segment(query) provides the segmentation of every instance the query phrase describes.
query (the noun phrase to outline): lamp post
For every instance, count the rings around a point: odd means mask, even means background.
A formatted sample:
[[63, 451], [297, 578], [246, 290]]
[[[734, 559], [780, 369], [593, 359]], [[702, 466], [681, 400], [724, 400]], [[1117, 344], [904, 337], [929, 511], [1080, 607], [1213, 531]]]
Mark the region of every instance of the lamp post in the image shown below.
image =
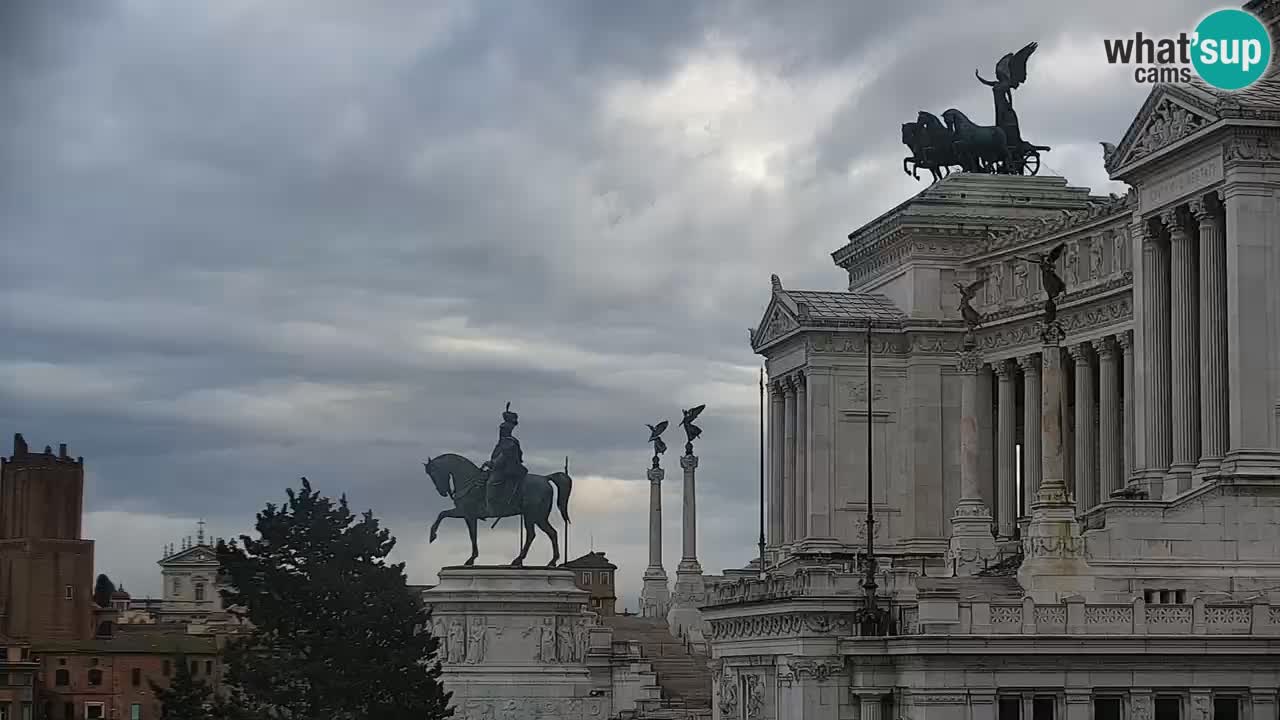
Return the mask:
[[866, 358], [867, 366], [866, 392], [867, 412], [866, 416], [867, 430], [867, 475], [866, 494], [867, 514], [866, 519], [867, 553], [865, 577], [863, 582], [864, 596], [864, 606], [857, 615], [860, 636], [883, 636], [888, 634], [889, 626], [887, 611], [878, 607], [876, 574], [877, 566], [874, 547], [875, 521], [873, 502], [873, 409], [872, 405], [874, 396], [872, 369], [872, 322], [869, 318], [866, 331]]

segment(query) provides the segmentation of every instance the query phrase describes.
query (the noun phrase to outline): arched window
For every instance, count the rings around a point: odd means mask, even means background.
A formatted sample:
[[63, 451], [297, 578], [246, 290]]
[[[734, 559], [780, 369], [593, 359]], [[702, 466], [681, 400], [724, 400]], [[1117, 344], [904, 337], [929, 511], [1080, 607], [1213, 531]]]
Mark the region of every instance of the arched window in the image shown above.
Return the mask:
[[102, 683], [102, 671], [96, 667], [88, 671], [88, 682], [90, 686], [100, 686]]
[[59, 687], [67, 687], [70, 683], [69, 671], [64, 668], [56, 669], [55, 676], [55, 685]]

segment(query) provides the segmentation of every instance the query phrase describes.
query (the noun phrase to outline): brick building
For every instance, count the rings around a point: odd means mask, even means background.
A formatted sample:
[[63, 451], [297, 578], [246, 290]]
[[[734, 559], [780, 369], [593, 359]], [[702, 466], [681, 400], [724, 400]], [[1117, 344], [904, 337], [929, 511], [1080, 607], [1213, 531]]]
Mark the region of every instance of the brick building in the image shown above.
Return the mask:
[[174, 663], [183, 657], [190, 662], [193, 676], [217, 686], [222, 676], [222, 666], [218, 658], [218, 638], [174, 632], [126, 632], [113, 637], [84, 640], [51, 641], [43, 644], [38, 659], [41, 667], [39, 694], [42, 718], [49, 720], [154, 720], [160, 717], [160, 706], [151, 687], [151, 681], [165, 687], [174, 671]]
[[0, 633], [16, 640], [81, 639], [92, 637], [93, 542], [80, 537], [84, 483], [83, 458], [71, 458], [64, 443], [56, 454], [47, 445], [43, 453], [31, 453], [21, 434], [16, 434], [12, 457], [0, 458]]
[[0, 720], [34, 720], [35, 682], [38, 666], [31, 656], [29, 645], [0, 637]]
[[575, 572], [575, 583], [580, 588], [590, 592], [590, 607], [601, 616], [615, 616], [616, 596], [614, 577], [617, 566], [608, 561], [604, 553], [594, 551], [575, 559], [565, 562], [562, 566]]

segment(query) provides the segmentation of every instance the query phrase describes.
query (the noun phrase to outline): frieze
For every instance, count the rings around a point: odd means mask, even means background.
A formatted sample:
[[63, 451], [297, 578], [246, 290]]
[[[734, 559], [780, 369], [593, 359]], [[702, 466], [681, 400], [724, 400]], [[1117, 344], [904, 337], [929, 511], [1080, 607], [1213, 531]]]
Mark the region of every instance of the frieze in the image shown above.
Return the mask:
[[1073, 211], [1063, 209], [1056, 215], [1043, 215], [1035, 219], [1020, 223], [1000, 232], [987, 231], [984, 252], [993, 252], [1005, 249], [1020, 249], [1024, 246], [1039, 242], [1068, 231], [1079, 230], [1100, 220], [1109, 219], [1131, 210], [1136, 196], [1129, 192], [1122, 196], [1113, 193], [1105, 200], [1090, 199], [1087, 208]]
[[1272, 161], [1280, 159], [1280, 136], [1260, 136], [1238, 135], [1230, 140], [1224, 148], [1223, 157], [1224, 162], [1251, 161]]
[[[831, 333], [813, 334], [808, 339], [808, 349], [813, 352], [850, 353], [865, 355], [867, 343], [864, 335], [860, 333], [846, 335], [838, 337]], [[883, 335], [877, 336], [873, 334], [871, 341], [872, 352], [876, 354], [905, 354], [909, 349], [909, 342], [905, 335]]]
[[1052, 557], [1079, 556], [1085, 551], [1085, 543], [1083, 537], [1064, 537], [1028, 537], [1023, 540], [1024, 557]]
[[603, 698], [565, 698], [522, 697], [518, 698], [472, 698], [462, 701], [454, 706], [456, 720], [544, 720], [557, 719], [574, 720], [607, 717], [607, 701]]
[[[1151, 183], [1142, 188], [1140, 210], [1145, 215], [1192, 194], [1206, 189], [1223, 179], [1225, 156], [1215, 155], [1167, 179]], [[1229, 145], [1225, 153], [1230, 153]]]
[[[844, 395], [849, 403], [865, 403], [867, 400], [867, 382], [864, 381], [859, 383], [850, 383], [846, 385]], [[873, 385], [872, 394], [872, 401], [884, 400], [886, 397], [883, 384], [877, 383]]]
[[913, 694], [911, 696], [913, 703], [917, 705], [966, 705], [968, 700], [967, 695], [958, 693], [942, 694]]
[[852, 622], [850, 614], [826, 613], [786, 613], [710, 620], [710, 636], [718, 640], [775, 637], [791, 637], [816, 634], [828, 634], [845, 635], [852, 631]]
[[797, 661], [793, 664], [797, 678], [807, 676], [820, 682], [828, 680], [832, 676], [843, 672], [845, 668], [842, 658], [834, 658], [811, 659], [807, 658]]
[[[1132, 319], [1132, 299], [1125, 295], [1101, 303], [1060, 310], [1059, 322], [1066, 332], [1083, 332]], [[1039, 343], [1038, 319], [1029, 318], [1019, 323], [995, 327], [990, 330], [979, 331], [979, 342], [984, 352]], [[1131, 284], [1131, 278], [1126, 277], [1126, 284]]]

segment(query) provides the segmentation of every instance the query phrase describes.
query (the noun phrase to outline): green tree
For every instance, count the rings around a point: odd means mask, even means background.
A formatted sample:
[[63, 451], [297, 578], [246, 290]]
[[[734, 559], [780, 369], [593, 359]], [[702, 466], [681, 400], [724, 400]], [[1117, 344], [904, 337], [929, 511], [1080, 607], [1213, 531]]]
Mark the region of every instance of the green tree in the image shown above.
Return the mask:
[[150, 681], [151, 688], [162, 707], [160, 720], [213, 720], [213, 690], [207, 683], [193, 676], [189, 659], [183, 655], [178, 655], [173, 660], [175, 672], [167, 688]]
[[299, 492], [288, 488], [286, 505], [269, 504], [257, 516], [257, 538], [241, 536], [239, 543], [219, 543], [217, 550], [222, 572], [224, 606], [244, 615], [252, 628], [246, 636], [228, 644], [225, 655], [231, 702], [245, 717], [324, 718], [328, 720], [430, 720], [453, 717], [449, 695], [441, 686], [437, 639], [430, 635], [429, 611], [408, 589], [402, 565], [385, 562], [396, 541], [368, 511], [358, 517], [350, 511], [345, 495], [336, 503], [318, 493], [304, 477]]
[[106, 574], [100, 574], [96, 580], [93, 596], [94, 601], [99, 607], [108, 608], [111, 606], [111, 596], [117, 590], [114, 584]]

